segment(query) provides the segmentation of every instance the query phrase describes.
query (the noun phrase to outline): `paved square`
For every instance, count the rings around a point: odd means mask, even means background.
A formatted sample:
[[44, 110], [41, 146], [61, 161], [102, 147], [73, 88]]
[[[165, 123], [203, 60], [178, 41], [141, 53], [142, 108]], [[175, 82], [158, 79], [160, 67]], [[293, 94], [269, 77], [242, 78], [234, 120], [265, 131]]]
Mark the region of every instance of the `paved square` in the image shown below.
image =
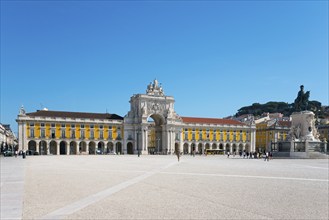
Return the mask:
[[[20, 158], [1, 158], [1, 219], [15, 218], [15, 214], [25, 219], [325, 219], [329, 218], [328, 160], [319, 160], [275, 159], [268, 162], [258, 159], [242, 159], [238, 157], [228, 159], [224, 156], [183, 156], [179, 163], [175, 156], [159, 156], [143, 155], [139, 158], [135, 155], [118, 156], [114, 155], [94, 156], [38, 156], [28, 157], [24, 160]], [[13, 174], [14, 168], [19, 168], [20, 172]]]

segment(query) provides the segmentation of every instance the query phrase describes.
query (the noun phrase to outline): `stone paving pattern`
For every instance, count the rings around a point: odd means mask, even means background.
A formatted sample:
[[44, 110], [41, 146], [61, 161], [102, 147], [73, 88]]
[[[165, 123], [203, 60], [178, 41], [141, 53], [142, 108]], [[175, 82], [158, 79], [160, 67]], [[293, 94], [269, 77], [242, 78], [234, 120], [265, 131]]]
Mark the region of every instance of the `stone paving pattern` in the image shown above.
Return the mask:
[[[275, 159], [268, 162], [261, 159], [244, 159], [237, 157], [228, 159], [224, 156], [183, 156], [178, 163], [176, 156], [143, 155], [139, 158], [135, 155], [82, 155], [80, 156], [32, 156], [25, 159], [19, 158], [1, 158], [1, 177], [9, 176], [15, 167], [25, 172], [16, 172], [16, 176], [22, 176], [1, 181], [1, 202], [3, 203], [2, 194], [14, 193], [6, 187], [12, 182], [21, 183], [23, 190], [15, 192], [22, 195], [16, 199], [17, 208], [16, 213], [20, 213], [23, 219], [329, 219], [329, 191], [328, 184], [329, 160], [325, 159], [312, 160], [308, 159]], [[6, 219], [4, 215], [3, 204], [1, 204], [1, 219]]]

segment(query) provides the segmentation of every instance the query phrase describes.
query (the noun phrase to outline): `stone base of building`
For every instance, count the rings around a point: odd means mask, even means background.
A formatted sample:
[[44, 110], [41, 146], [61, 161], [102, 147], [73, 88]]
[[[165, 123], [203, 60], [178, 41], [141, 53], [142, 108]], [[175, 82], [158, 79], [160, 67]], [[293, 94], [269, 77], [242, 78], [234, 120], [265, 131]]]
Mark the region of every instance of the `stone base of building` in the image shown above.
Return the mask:
[[273, 157], [282, 158], [286, 158], [307, 159], [329, 159], [329, 153], [327, 149], [327, 144], [326, 142], [314, 141], [310, 141], [298, 142], [292, 141], [290, 142], [279, 142], [278, 141], [277, 146], [272, 144], [272, 148], [274, 145], [275, 147], [271, 149], [273, 153]]

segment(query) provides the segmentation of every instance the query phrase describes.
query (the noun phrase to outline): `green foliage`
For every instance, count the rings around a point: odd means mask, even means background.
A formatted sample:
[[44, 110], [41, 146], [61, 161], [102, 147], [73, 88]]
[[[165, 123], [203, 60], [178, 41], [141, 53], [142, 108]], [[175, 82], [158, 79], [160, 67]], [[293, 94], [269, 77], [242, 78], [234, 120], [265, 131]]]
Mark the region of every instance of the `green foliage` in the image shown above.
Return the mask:
[[239, 109], [235, 116], [237, 117], [246, 114], [251, 114], [255, 116], [259, 116], [265, 113], [280, 113], [286, 116], [290, 116], [294, 112], [298, 112], [303, 110], [307, 110], [315, 112], [316, 117], [323, 118], [329, 116], [329, 112], [326, 107], [322, 107], [320, 102], [313, 100], [314, 101], [309, 101], [310, 92], [308, 90], [305, 94], [304, 87], [302, 84], [300, 87], [301, 88], [294, 103], [277, 102], [273, 101], [268, 102], [264, 104], [254, 103], [250, 106], [246, 106]]
[[[250, 106], [246, 106], [239, 109], [235, 116], [237, 117], [241, 115], [248, 114], [252, 114], [255, 116], [259, 116], [266, 112], [273, 113], [281, 113], [285, 116], [290, 116], [293, 112], [297, 111], [294, 107], [294, 103], [290, 103], [270, 101], [264, 104], [256, 103], [254, 103]], [[307, 110], [313, 111], [319, 118], [323, 118], [325, 114], [324, 113], [321, 104], [321, 102], [315, 101], [309, 101], [308, 104]]]

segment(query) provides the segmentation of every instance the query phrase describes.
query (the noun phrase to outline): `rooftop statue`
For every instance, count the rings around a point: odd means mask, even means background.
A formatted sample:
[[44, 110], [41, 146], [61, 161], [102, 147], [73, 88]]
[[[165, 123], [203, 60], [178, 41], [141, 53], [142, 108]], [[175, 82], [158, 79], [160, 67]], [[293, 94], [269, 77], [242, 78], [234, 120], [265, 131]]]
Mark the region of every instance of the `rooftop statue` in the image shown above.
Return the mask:
[[300, 91], [298, 93], [297, 97], [294, 102], [294, 105], [295, 111], [302, 111], [307, 110], [308, 104], [310, 93], [310, 91], [304, 92], [304, 87], [302, 84], [300, 87]]
[[161, 83], [159, 86], [159, 83], [156, 78], [153, 82], [154, 83], [150, 82], [150, 83], [147, 87], [146, 93], [149, 95], [164, 96], [163, 87], [162, 89]]

